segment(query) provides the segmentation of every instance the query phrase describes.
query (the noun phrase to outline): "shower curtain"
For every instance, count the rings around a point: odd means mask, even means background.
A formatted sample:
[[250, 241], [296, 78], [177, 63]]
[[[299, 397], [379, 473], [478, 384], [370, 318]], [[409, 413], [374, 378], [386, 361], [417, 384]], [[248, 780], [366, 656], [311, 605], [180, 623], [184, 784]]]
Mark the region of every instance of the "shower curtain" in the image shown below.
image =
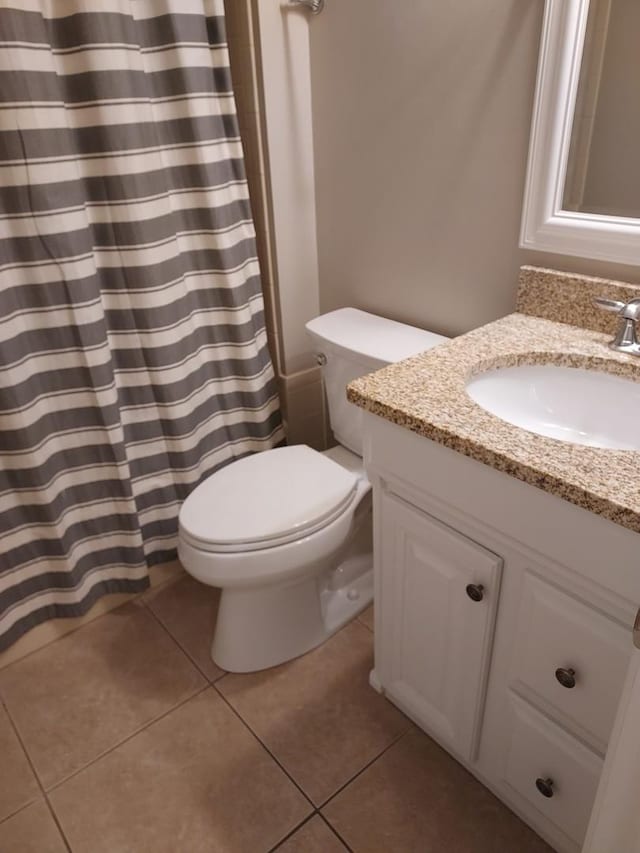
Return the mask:
[[47, 618], [82, 614], [104, 593], [138, 592], [148, 586], [148, 566], [175, 557], [178, 509], [182, 500], [204, 476], [236, 457], [273, 446], [282, 438], [276, 387], [265, 334], [262, 293], [229, 68], [222, 0], [27, 0], [21, 3], [0, 1], [0, 650]]

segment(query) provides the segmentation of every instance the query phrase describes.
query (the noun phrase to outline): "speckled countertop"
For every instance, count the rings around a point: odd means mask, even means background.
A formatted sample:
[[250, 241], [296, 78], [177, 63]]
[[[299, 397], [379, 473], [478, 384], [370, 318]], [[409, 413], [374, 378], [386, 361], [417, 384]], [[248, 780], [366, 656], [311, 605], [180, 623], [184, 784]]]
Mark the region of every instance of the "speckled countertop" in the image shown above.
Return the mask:
[[[635, 531], [640, 532], [640, 452], [597, 449], [544, 437], [509, 424], [483, 409], [468, 397], [464, 387], [471, 376], [495, 367], [548, 363], [605, 371], [640, 381], [640, 359], [611, 351], [607, 347], [616, 318], [590, 308], [594, 294], [625, 299], [640, 295], [640, 286], [567, 275], [534, 268], [522, 268], [518, 301], [519, 311], [412, 358], [353, 381], [347, 388], [348, 399], [366, 410]], [[556, 322], [553, 315], [562, 317], [564, 322]], [[579, 284], [579, 296], [574, 293]]]

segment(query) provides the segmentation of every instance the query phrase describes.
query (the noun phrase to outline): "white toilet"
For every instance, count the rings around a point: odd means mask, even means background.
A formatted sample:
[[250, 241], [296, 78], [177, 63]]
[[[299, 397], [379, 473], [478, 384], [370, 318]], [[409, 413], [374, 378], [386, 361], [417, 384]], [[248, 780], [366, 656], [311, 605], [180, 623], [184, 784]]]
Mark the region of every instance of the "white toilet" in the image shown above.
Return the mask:
[[347, 307], [318, 317], [306, 325], [322, 364], [331, 425], [339, 445], [321, 453], [304, 445], [281, 447], [239, 459], [206, 478], [185, 500], [179, 516], [179, 557], [186, 571], [201, 582], [222, 589], [211, 655], [220, 668], [234, 672], [248, 672], [270, 667], [300, 655], [318, 645], [364, 609], [373, 599], [371, 507], [370, 488], [361, 460], [361, 410], [346, 401], [345, 387], [352, 379], [435, 346], [447, 338]]

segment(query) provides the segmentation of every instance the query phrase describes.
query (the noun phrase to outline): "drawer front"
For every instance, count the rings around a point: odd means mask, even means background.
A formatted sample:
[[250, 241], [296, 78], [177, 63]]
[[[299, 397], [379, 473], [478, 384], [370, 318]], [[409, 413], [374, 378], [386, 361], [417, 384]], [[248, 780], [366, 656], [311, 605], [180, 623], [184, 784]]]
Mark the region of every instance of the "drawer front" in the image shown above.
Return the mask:
[[567, 594], [530, 572], [525, 572], [516, 639], [510, 670], [510, 685], [535, 701], [528, 691], [532, 691], [543, 700], [544, 710], [549, 712], [565, 725], [589, 741], [595, 748], [604, 753], [611, 730], [626, 674], [631, 648], [630, 632], [598, 611]]
[[[509, 729], [502, 776], [504, 785], [512, 789], [577, 844], [581, 845], [585, 835], [602, 768], [602, 760], [593, 752], [522, 700], [511, 694], [509, 698]], [[537, 783], [550, 795], [546, 796], [537, 788]]]

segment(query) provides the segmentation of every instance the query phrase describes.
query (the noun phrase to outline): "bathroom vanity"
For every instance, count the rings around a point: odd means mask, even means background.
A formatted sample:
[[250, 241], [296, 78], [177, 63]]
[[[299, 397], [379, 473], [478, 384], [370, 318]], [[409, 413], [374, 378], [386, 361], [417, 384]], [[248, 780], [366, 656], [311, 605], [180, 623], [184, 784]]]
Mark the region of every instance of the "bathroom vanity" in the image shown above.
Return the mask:
[[542, 273], [524, 270], [518, 306], [539, 314], [516, 313], [417, 357], [351, 383], [348, 397], [363, 408], [366, 467], [374, 489], [376, 638], [372, 682], [561, 853], [577, 853], [584, 839], [632, 649], [632, 629], [640, 600], [640, 491], [636, 483], [640, 452], [586, 447], [533, 434], [499, 419], [475, 404], [464, 390], [472, 375], [494, 367], [518, 364], [560, 364], [640, 378], [640, 364], [631, 357], [608, 352], [606, 333], [545, 318], [567, 310], [587, 326], [610, 322], [593, 313], [589, 287], [576, 299], [569, 276], [553, 283], [558, 299], [552, 309], [544, 302], [549, 282]]

